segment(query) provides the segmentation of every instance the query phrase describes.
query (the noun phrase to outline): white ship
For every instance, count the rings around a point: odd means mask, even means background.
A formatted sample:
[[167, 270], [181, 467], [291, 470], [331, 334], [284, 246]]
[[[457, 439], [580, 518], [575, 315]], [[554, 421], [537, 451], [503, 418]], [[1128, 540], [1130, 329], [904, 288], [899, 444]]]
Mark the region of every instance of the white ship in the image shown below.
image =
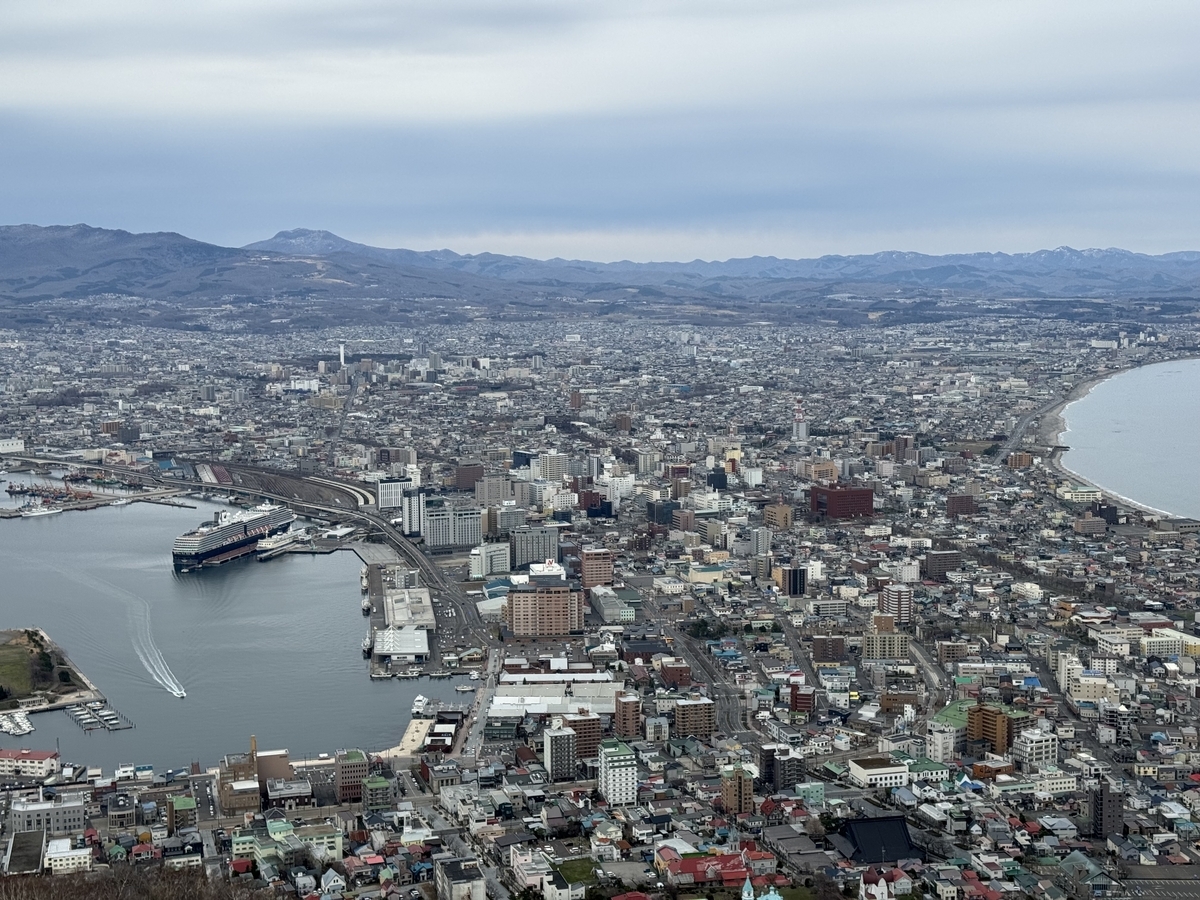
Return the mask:
[[419, 718], [427, 717], [431, 703], [430, 699], [418, 694], [414, 701], [411, 712], [412, 717]]
[[267, 536], [259, 540], [256, 549], [260, 560], [264, 558], [264, 554], [271, 554], [284, 548], [296, 542], [307, 534], [302, 530], [295, 530]]
[[52, 507], [41, 505], [25, 507], [20, 513], [21, 517], [30, 518], [60, 514], [64, 511], [59, 507]]
[[260, 540], [286, 530], [296, 518], [293, 512], [286, 507], [264, 503], [249, 510], [234, 512], [220, 510], [212, 520], [176, 538], [172, 552], [175, 568], [189, 570], [205, 564], [219, 563], [253, 551]]

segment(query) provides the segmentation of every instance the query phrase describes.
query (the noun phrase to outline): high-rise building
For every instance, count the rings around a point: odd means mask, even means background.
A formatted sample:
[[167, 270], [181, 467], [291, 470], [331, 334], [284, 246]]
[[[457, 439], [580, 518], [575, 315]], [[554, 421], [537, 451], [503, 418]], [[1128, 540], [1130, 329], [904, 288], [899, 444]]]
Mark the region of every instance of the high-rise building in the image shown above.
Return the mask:
[[563, 727], [572, 729], [576, 735], [575, 742], [576, 754], [579, 759], [592, 759], [596, 757], [603, 732], [603, 722], [598, 714], [590, 712], [585, 708], [576, 713], [567, 713], [562, 717]]
[[512, 499], [513, 492], [512, 483], [506, 475], [486, 475], [477, 482], [474, 487], [476, 502], [482, 506], [499, 504]]
[[806, 779], [807, 772], [807, 765], [805, 756], [797, 749], [782, 745], [777, 745], [774, 761], [774, 789], [778, 791], [791, 789], [798, 783]]
[[610, 805], [617, 806], [631, 805], [637, 801], [637, 766], [635, 754], [627, 745], [620, 741], [608, 738], [600, 743], [597, 790]]
[[425, 523], [422, 535], [426, 546], [430, 548], [442, 548], [476, 546], [482, 541], [482, 511], [476, 506], [453, 506], [439, 500], [426, 502]]
[[840, 662], [846, 658], [845, 637], [840, 635], [817, 635], [812, 638], [812, 658], [814, 663], [833, 662]]
[[616, 696], [614, 720], [614, 731], [619, 737], [635, 738], [640, 734], [642, 702], [640, 694], [634, 692], [618, 691]]
[[766, 527], [752, 529], [750, 536], [750, 555], [754, 556], [758, 556], [770, 554], [771, 548], [772, 530]]
[[999, 706], [979, 702], [968, 708], [966, 738], [968, 742], [981, 741], [986, 743], [989, 751], [998, 755], [1006, 755], [1013, 742], [1013, 722], [1006, 710]]
[[392, 783], [378, 775], [370, 775], [363, 779], [361, 793], [364, 810], [371, 811], [380, 811], [390, 809], [393, 803], [393, 796]]
[[461, 461], [455, 469], [455, 488], [460, 491], [473, 491], [477, 482], [483, 478], [486, 470], [484, 464], [477, 460]]
[[557, 484], [568, 472], [568, 457], [564, 454], [556, 452], [539, 453], [538, 460], [540, 468], [540, 475], [543, 480]]
[[1059, 741], [1056, 735], [1047, 730], [1036, 728], [1023, 730], [1012, 743], [1012, 752], [1013, 760], [1018, 769], [1023, 772], [1038, 772], [1049, 766], [1056, 766], [1058, 762]]
[[680, 738], [689, 736], [709, 738], [716, 732], [716, 703], [709, 697], [694, 697], [676, 701], [674, 731]]
[[425, 521], [427, 504], [425, 491], [417, 491], [415, 492], [405, 492], [402, 497], [400, 506], [401, 510], [402, 530], [406, 536], [418, 536], [422, 534], [425, 528]]
[[1106, 838], [1112, 834], [1122, 834], [1122, 794], [1112, 783], [1108, 777], [1102, 777], [1099, 788], [1092, 791], [1091, 802], [1092, 807], [1091, 832], [1093, 837]]
[[613, 584], [614, 568], [614, 557], [612, 552], [606, 548], [584, 548], [581, 553], [581, 581], [583, 589], [588, 589], [601, 585], [609, 585]]
[[576, 732], [570, 727], [552, 727], [544, 730], [544, 764], [551, 781], [569, 780], [575, 777], [578, 757], [576, 747]]
[[740, 764], [736, 764], [729, 769], [723, 772], [721, 778], [721, 790], [722, 804], [726, 814], [734, 815], [744, 813], [750, 813], [754, 811], [753, 793], [753, 779], [749, 772], [745, 771]]
[[536, 637], [565, 635], [583, 629], [585, 610], [584, 593], [578, 584], [547, 576], [530, 577], [528, 583], [513, 586], [507, 595], [504, 610], [509, 631], [516, 637]]
[[810, 510], [813, 515], [833, 519], [871, 517], [874, 513], [874, 496], [872, 488], [857, 488], [835, 485], [813, 485], [809, 488], [810, 502]]
[[510, 532], [509, 537], [511, 552], [511, 565], [513, 570], [518, 570], [532, 563], [541, 563], [547, 560], [558, 561], [558, 543], [559, 529], [545, 526], [524, 525], [513, 528]]
[[880, 612], [894, 617], [895, 624], [900, 625], [912, 624], [913, 618], [913, 589], [907, 585], [899, 584], [888, 584], [882, 590], [878, 603], [878, 608]]
[[334, 776], [334, 785], [338, 803], [358, 802], [362, 799], [363, 782], [369, 775], [369, 763], [365, 754], [359, 749], [347, 749], [335, 755]]
[[218, 772], [218, 800], [223, 815], [236, 815], [249, 811], [257, 812], [261, 807], [261, 799], [258, 779], [257, 746], [256, 738], [252, 735], [250, 739], [250, 748], [248, 753], [229, 754], [222, 758]]
[[764, 521], [767, 527], [779, 530], [787, 530], [791, 528], [794, 522], [794, 508], [790, 505], [781, 502], [764, 506]]
[[494, 574], [500, 574], [507, 573], [510, 568], [510, 546], [505, 543], [485, 544], [471, 550], [469, 556], [469, 576], [473, 579], [482, 579]]
[[808, 571], [806, 567], [786, 565], [773, 568], [771, 576], [779, 588], [781, 593], [790, 597], [796, 597], [803, 596], [806, 592]]
[[909, 647], [910, 639], [909, 635], [901, 632], [876, 632], [863, 635], [862, 656], [863, 660], [907, 660], [909, 656]]
[[381, 479], [377, 484], [377, 506], [380, 510], [403, 509], [403, 502], [405, 493], [413, 490], [416, 486], [410, 478], [391, 478], [389, 479]]

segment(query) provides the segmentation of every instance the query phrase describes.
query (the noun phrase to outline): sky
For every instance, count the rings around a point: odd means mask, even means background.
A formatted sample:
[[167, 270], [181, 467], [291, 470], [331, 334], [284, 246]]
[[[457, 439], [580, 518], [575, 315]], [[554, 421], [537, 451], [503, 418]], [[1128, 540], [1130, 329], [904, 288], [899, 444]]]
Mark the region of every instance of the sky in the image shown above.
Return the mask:
[[223, 0], [20, 3], [0, 1], [0, 223], [86, 224], [137, 231], [175, 231], [218, 244], [241, 245], [301, 226], [380, 246], [612, 260], [720, 259], [757, 255], [806, 257], [899, 249], [932, 253], [1116, 246], [1151, 253], [1200, 248], [1200, 4], [1192, 2], [978, 2], [681, 0], [674, 2], [418, 0]]

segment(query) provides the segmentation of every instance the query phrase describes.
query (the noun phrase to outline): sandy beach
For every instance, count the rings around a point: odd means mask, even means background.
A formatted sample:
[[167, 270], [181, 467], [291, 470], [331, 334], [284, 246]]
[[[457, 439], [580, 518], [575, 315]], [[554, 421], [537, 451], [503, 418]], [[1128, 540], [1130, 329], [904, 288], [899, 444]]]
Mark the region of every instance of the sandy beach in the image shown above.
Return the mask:
[[1074, 386], [1064, 398], [1038, 418], [1034, 433], [1035, 442], [1038, 448], [1043, 448], [1043, 460], [1046, 466], [1062, 479], [1098, 489], [1112, 500], [1152, 518], [1171, 517], [1171, 513], [1151, 507], [1119, 494], [1080, 475], [1064, 466], [1062, 462], [1063, 451], [1055, 448], [1062, 446], [1061, 441], [1067, 430], [1067, 423], [1064, 416], [1065, 410], [1068, 405], [1085, 397], [1100, 384], [1135, 367], [1125, 366], [1083, 381]]

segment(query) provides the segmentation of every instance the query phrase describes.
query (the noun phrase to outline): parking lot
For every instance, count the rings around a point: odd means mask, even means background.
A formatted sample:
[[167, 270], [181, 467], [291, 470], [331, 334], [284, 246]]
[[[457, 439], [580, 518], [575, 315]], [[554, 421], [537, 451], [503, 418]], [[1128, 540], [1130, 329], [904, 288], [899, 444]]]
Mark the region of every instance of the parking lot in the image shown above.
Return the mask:
[[[1127, 896], [1148, 898], [1148, 900], [1158, 900], [1158, 898], [1169, 898], [1169, 900], [1200, 900], [1200, 874], [1192, 874], [1178, 873], [1185, 876], [1177, 880], [1149, 879], [1127, 880], [1123, 882]], [[1195, 866], [1179, 867], [1194, 870]]]

